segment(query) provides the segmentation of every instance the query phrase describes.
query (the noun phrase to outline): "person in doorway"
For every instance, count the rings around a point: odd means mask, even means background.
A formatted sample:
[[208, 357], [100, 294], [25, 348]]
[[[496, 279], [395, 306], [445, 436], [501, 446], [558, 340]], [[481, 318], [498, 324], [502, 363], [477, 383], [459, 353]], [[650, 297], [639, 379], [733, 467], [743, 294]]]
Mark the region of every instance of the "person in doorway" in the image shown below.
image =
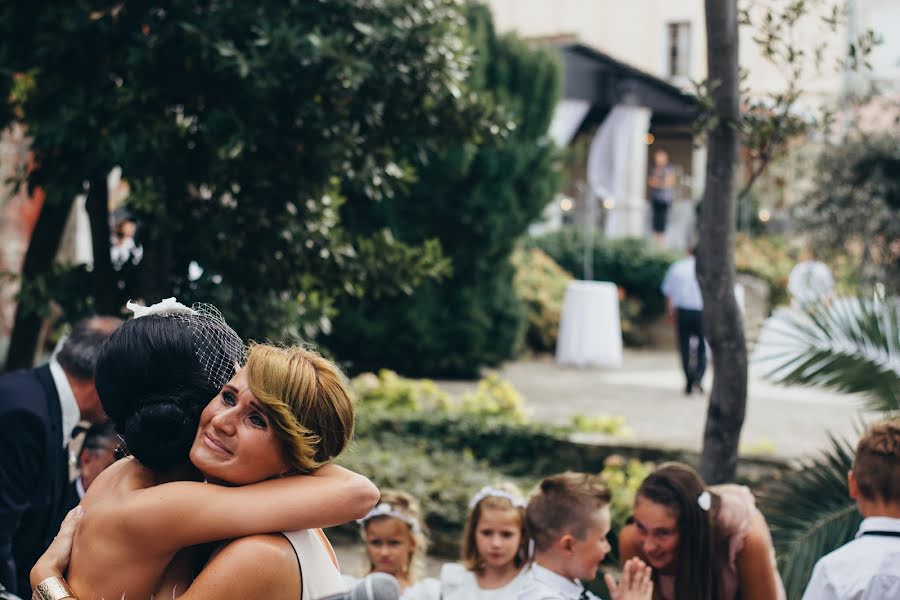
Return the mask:
[[670, 266], [664, 278], [661, 289], [666, 298], [666, 305], [668, 318], [674, 321], [677, 329], [677, 341], [686, 381], [684, 394], [689, 395], [696, 389], [703, 393], [702, 381], [706, 366], [706, 353], [703, 329], [703, 300], [697, 279], [694, 252], [692, 247], [688, 256], [677, 261]]
[[653, 165], [649, 172], [648, 183], [652, 213], [652, 228], [654, 240], [659, 248], [664, 244], [669, 210], [674, 196], [675, 176], [673, 168], [669, 163], [668, 153], [661, 149], [654, 153]]

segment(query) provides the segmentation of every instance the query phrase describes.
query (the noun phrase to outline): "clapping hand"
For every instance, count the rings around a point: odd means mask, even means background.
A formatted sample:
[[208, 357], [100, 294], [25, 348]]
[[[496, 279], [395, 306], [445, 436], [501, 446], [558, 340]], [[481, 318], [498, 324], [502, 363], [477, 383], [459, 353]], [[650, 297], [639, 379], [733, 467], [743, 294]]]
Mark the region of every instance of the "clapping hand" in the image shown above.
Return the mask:
[[611, 595], [611, 600], [652, 600], [653, 590], [652, 570], [639, 558], [633, 557], [625, 563], [618, 585], [610, 574], [605, 574], [604, 578]]

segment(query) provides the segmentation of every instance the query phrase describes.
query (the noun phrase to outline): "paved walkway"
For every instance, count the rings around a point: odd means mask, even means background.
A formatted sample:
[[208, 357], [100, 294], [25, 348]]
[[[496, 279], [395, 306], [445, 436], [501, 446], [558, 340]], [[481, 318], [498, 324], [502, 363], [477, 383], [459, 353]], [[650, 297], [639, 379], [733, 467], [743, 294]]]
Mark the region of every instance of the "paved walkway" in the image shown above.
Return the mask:
[[[618, 369], [580, 369], [559, 367], [548, 357], [510, 363], [499, 370], [499, 374], [513, 383], [525, 398], [532, 420], [567, 424], [573, 415], [621, 415], [634, 433], [633, 441], [674, 448], [700, 450], [707, 406], [706, 396], [697, 394], [686, 396], [682, 394], [684, 384], [676, 352], [626, 350], [622, 367]], [[776, 386], [763, 380], [751, 370], [747, 411], [741, 442], [744, 450], [786, 457], [795, 457], [815, 452], [828, 444], [827, 432], [852, 436], [862, 402], [858, 397], [830, 392], [815, 388]], [[472, 382], [443, 382], [439, 384], [453, 393], [460, 393], [475, 386]], [[711, 388], [712, 375], [709, 371], [703, 385], [707, 391]]]

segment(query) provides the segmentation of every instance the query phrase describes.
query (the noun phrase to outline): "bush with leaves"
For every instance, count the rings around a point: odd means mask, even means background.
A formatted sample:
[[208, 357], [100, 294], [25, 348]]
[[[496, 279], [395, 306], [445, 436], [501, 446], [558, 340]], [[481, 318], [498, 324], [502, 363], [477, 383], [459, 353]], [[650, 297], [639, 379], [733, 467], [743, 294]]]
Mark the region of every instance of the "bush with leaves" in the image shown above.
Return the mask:
[[[891, 296], [883, 301], [865, 299], [842, 299], [834, 303], [809, 306], [806, 311], [788, 310], [776, 312], [771, 325], [777, 333], [759, 357], [772, 379], [782, 383], [820, 386], [846, 392], [864, 394], [867, 408], [889, 414], [900, 410], [900, 299]], [[846, 476], [852, 465], [853, 448], [846, 440], [833, 439], [831, 447], [765, 490], [760, 502], [771, 528], [788, 597], [799, 597], [806, 585], [816, 561], [825, 554], [852, 540], [861, 519], [849, 494]]]
[[[632, 238], [613, 239], [597, 237], [592, 248], [594, 280], [612, 282], [624, 290], [627, 297], [640, 299], [641, 303], [638, 321], [642, 323], [653, 319], [663, 314], [665, 304], [660, 288], [667, 269], [676, 258], [674, 254], [656, 249], [645, 240]], [[527, 240], [527, 246], [539, 248], [556, 261], [562, 268], [576, 276], [583, 272], [584, 247], [584, 234], [578, 229], [567, 228]]]
[[515, 355], [522, 346], [525, 323], [524, 311], [513, 287], [514, 270], [509, 260], [518, 240], [553, 197], [558, 185], [557, 149], [546, 135], [559, 92], [560, 67], [555, 50], [530, 46], [513, 35], [499, 36], [494, 33], [489, 8], [472, 5], [468, 10], [470, 39], [475, 48], [470, 85], [506, 111], [510, 134], [475, 145], [457, 137], [448, 137], [446, 150], [428, 153], [428, 164], [418, 171], [418, 179], [406, 192], [379, 204], [350, 202], [343, 206], [342, 216], [354, 232], [367, 234], [374, 228], [386, 228], [400, 242], [417, 245], [428, 239], [439, 239], [444, 255], [452, 261], [452, 273], [439, 283], [427, 283], [410, 293], [378, 299], [344, 299], [330, 335], [322, 341], [355, 372], [390, 368], [409, 376], [477, 377], [482, 366], [494, 366]]
[[553, 352], [556, 346], [560, 319], [566, 288], [573, 277], [544, 252], [537, 248], [519, 248], [512, 255], [512, 263], [515, 269], [514, 284], [517, 296], [524, 306], [527, 324], [525, 339], [527, 347], [534, 352]]
[[[28, 187], [43, 187], [46, 197], [25, 262], [23, 285], [50, 277], [51, 263], [73, 198], [91, 181], [87, 204], [95, 234], [92, 297], [96, 311], [117, 311], [115, 278], [108, 259], [106, 176], [117, 164], [132, 187], [128, 205], [142, 225], [144, 256], [136, 284], [127, 297], [155, 300], [177, 294], [181, 300], [216, 300], [243, 337], [282, 337], [287, 326], [306, 336], [327, 325], [336, 296], [371, 296], [408, 289], [449, 271], [432, 233], [407, 243], [378, 228], [364, 232], [345, 228], [340, 213], [350, 204], [370, 204], [405, 194], [424, 156], [451, 139], [455, 145], [494, 142], [508, 132], [506, 119], [491, 97], [472, 87], [473, 52], [463, 7], [457, 0], [432, 0], [426, 9], [404, 0], [304, 2], [219, 0], [215, 2], [176, 0], [164, 4], [59, 2], [3, 3], [0, 19], [0, 128], [14, 121], [26, 122], [37, 167], [26, 174]], [[28, 349], [41, 322], [21, 314], [10, 350], [11, 358], [32, 360]], [[187, 278], [191, 260], [206, 269], [198, 282]]]
[[895, 127], [891, 133], [865, 134], [843, 140], [839, 145], [829, 145], [821, 155], [815, 168], [814, 184], [804, 202], [798, 204], [795, 211], [800, 227], [811, 236], [817, 249], [823, 256], [831, 257], [848, 247], [862, 247], [857, 267], [863, 281], [870, 283], [880, 281], [893, 295], [900, 293], [900, 190], [900, 138]]

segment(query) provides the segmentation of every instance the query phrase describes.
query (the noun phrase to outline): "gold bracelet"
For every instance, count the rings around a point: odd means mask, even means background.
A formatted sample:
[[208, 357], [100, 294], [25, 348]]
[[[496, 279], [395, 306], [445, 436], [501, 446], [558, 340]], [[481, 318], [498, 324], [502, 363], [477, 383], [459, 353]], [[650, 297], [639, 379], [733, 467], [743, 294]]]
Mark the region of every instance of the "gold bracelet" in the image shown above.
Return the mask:
[[32, 596], [32, 600], [61, 600], [67, 598], [75, 598], [75, 595], [64, 579], [60, 577], [49, 577], [41, 582], [34, 590]]

